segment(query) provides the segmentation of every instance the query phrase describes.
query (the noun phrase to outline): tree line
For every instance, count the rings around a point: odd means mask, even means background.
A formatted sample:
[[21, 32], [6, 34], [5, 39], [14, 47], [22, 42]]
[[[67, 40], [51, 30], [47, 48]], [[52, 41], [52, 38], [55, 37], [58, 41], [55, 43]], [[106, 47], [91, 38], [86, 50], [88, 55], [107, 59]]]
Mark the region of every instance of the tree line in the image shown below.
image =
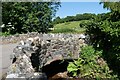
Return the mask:
[[87, 20], [93, 19], [96, 15], [91, 13], [86, 13], [82, 14], [78, 14], [75, 16], [68, 16], [64, 18], [60, 18], [59, 16], [54, 19], [53, 22], [55, 24], [67, 22], [74, 21]]
[[109, 17], [110, 13], [109, 11], [108, 13], [94, 14], [90, 13], [78, 14], [75, 16], [68, 16], [64, 18], [60, 18], [59, 16], [54, 19], [53, 22], [55, 24], [64, 23], [65, 22], [76, 21], [87, 20], [91, 20], [96, 19], [100, 21], [101, 20], [105, 20]]

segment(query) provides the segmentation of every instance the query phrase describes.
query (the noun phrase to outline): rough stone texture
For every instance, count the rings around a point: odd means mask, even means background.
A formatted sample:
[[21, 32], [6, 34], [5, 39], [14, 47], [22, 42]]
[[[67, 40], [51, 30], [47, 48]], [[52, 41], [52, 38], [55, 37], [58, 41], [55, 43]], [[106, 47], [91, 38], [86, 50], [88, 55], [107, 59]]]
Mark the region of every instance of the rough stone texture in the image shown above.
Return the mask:
[[65, 79], [69, 78], [67, 79], [71, 78], [67, 75], [68, 72], [66, 70], [65, 72], [61, 72], [54, 75], [53, 77], [49, 78], [49, 80], [56, 80], [54, 79], [59, 80], [62, 78]]
[[86, 41], [83, 39], [81, 38], [85, 38], [85, 36], [80, 34], [62, 34], [39, 34], [38, 36], [33, 38], [29, 38], [25, 41], [20, 41], [20, 44], [13, 50], [13, 54], [11, 56], [11, 61], [13, 64], [9, 67], [9, 71], [7, 73], [7, 78], [9, 78], [9, 76], [14, 74], [15, 75], [20, 78], [23, 77], [28, 78], [37, 77], [33, 74], [36, 72], [39, 72], [39, 74], [36, 76], [40, 78], [43, 73], [40, 73], [42, 68], [44, 66], [49, 64], [53, 61], [57, 60], [70, 59], [77, 59], [79, 57], [80, 51], [80, 47], [84, 46]]
[[[67, 35], [63, 33], [53, 34], [52, 33], [49, 33], [49, 34], [42, 34], [43, 33], [31, 32], [31, 33], [27, 33], [27, 34], [16, 34], [16, 35], [11, 35], [6, 37], [5, 36], [0, 36], [0, 39], [1, 41], [0, 41], [0, 44], [16, 43], [16, 42], [20, 42], [22, 40], [25, 41], [27, 38], [33, 38], [37, 36], [39, 36], [39, 37], [44, 37], [44, 39], [49, 39], [54, 37], [56, 40], [57, 38], [63, 38], [64, 37], [64, 38], [67, 38], [67, 37], [73, 36], [73, 38], [77, 38], [77, 37], [85, 37], [83, 35], [80, 35], [80, 34], [68, 34]], [[74, 36], [73, 35], [74, 35]]]
[[1, 41], [0, 42], [0, 44], [3, 44], [14, 43], [18, 42], [22, 40], [26, 40], [27, 38], [34, 37], [38, 35], [40, 35], [36, 32], [31, 32], [33, 33], [21, 34], [11, 35], [6, 37], [4, 36], [0, 36], [0, 40], [3, 40]]

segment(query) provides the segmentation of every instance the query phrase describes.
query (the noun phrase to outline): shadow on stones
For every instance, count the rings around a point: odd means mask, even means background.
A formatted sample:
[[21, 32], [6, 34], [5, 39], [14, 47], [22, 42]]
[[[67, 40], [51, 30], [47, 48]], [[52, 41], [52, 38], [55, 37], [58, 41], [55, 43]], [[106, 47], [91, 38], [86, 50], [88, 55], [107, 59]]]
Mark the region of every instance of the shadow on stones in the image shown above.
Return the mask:
[[15, 58], [17, 57], [13, 58], [12, 65], [15, 61], [16, 63], [17, 58]]
[[54, 61], [47, 65], [42, 68], [42, 72], [46, 74], [48, 78], [49, 78], [53, 76], [58, 73], [67, 71], [67, 68], [68, 64], [69, 64], [67, 60], [61, 61], [63, 60], [57, 60], [55, 61]]
[[39, 70], [40, 61], [39, 60], [39, 54], [33, 53], [30, 58], [31, 60], [32, 65], [35, 71], [38, 72]]

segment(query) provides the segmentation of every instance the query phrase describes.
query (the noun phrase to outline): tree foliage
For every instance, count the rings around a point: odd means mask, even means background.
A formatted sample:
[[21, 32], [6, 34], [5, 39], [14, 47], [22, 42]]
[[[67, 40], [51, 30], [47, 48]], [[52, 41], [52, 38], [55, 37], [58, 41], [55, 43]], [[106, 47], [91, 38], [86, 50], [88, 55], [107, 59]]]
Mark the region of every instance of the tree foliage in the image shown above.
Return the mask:
[[[60, 3], [58, 2], [3, 2], [2, 5], [2, 20], [4, 25], [5, 23], [5, 27], [2, 28], [3, 33], [4, 32], [8, 32], [12, 34], [19, 33], [25, 33], [34, 31], [39, 32], [47, 32], [49, 27], [50, 27], [54, 26], [52, 24], [52, 19], [60, 5]], [[11, 24], [11, 26], [8, 25]]]
[[120, 20], [120, 14], [119, 16], [120, 12], [120, 2], [100, 2], [104, 4], [103, 7], [108, 9], [111, 10], [110, 18], [111, 19], [109, 20], [116, 21]]
[[[100, 15], [96, 15], [98, 16], [93, 20], [90, 21], [86, 24], [85, 22], [86, 31], [90, 36], [91, 44], [95, 46], [94, 47], [98, 49], [102, 49], [103, 51], [103, 55], [104, 57], [107, 61], [111, 69], [113, 69], [115, 73], [117, 73], [120, 77], [120, 64], [119, 66], [120, 62], [120, 10], [119, 12], [120, 8], [120, 2], [102, 2], [104, 6], [104, 8], [107, 8], [111, 10], [111, 12], [107, 13], [103, 15], [104, 14]], [[104, 16], [106, 17], [101, 17]]]
[[85, 13], [83, 14], [78, 14], [75, 16], [68, 16], [64, 18], [56, 17], [53, 21], [54, 24], [62, 23], [66, 22], [75, 21], [85, 20], [89, 20], [94, 19], [94, 17], [97, 15], [89, 13]]

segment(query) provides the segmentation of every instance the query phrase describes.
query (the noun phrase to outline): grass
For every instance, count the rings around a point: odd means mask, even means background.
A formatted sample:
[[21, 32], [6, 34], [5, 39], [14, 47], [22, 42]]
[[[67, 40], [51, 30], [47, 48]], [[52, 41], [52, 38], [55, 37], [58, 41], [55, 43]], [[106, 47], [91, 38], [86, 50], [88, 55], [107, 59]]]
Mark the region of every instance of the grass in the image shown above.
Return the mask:
[[0, 32], [0, 36], [5, 36], [5, 37], [10, 35], [10, 33], [6, 32], [4, 32], [6, 33]]
[[[81, 21], [74, 21], [70, 22], [67, 22], [54, 25], [54, 30], [53, 30], [48, 33], [84, 33], [85, 32], [85, 28], [82, 28], [78, 25], [83, 22]], [[0, 36], [9, 36], [11, 34], [8, 32], [4, 32], [6, 33], [0, 32]], [[86, 19], [85, 21], [87, 21]]]
[[54, 25], [54, 30], [50, 31], [50, 33], [84, 33], [85, 31], [85, 29], [84, 28], [80, 28], [79, 25], [81, 21], [73, 21], [71, 22], [67, 22]]

